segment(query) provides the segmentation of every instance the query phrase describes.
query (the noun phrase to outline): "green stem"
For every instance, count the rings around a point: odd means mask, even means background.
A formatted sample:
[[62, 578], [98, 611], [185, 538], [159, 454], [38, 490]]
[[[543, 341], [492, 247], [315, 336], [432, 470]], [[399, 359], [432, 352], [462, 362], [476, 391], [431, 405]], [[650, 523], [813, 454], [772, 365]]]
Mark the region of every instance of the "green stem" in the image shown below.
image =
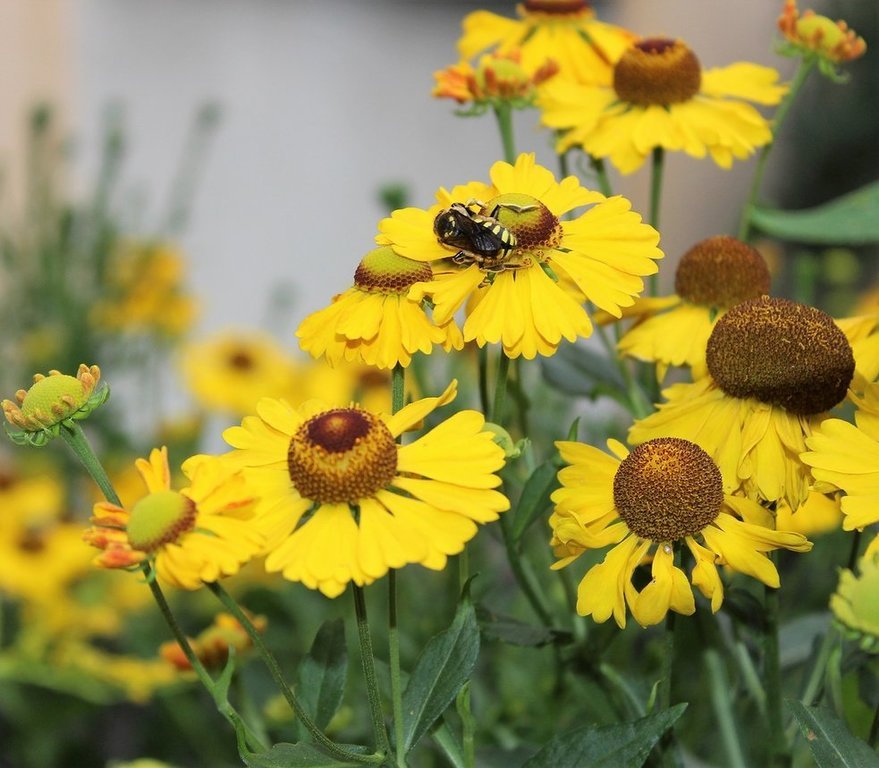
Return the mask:
[[489, 415], [487, 420], [493, 423], [501, 424], [504, 414], [504, 409], [510, 363], [510, 358], [501, 350], [498, 366], [494, 395]]
[[619, 371], [625, 385], [626, 397], [630, 411], [634, 418], [639, 419], [643, 418], [650, 414], [653, 409], [644, 394], [643, 390], [634, 377], [626, 361], [618, 354], [614, 345], [608, 337], [605, 328], [593, 321], [593, 326], [609, 357], [614, 363]]
[[[286, 681], [275, 657], [265, 644], [261, 634], [256, 628], [245, 611], [241, 608], [232, 596], [217, 582], [205, 584], [208, 588], [245, 630], [277, 686], [300, 722], [317, 744], [333, 757], [343, 760], [371, 763], [378, 762], [375, 755], [366, 756], [350, 752], [338, 746], [326, 736], [308, 714]], [[378, 755], [379, 761], [384, 757]]]
[[[777, 589], [765, 585], [764, 590], [764, 610], [765, 616], [763, 645], [764, 651], [764, 674], [767, 699], [768, 757], [767, 765], [780, 768], [789, 764], [789, 751], [784, 730], [779, 638], [779, 598]], [[775, 552], [769, 555], [776, 562]]]
[[879, 704], [877, 707], [871, 726], [868, 737], [868, 742], [873, 749], [875, 750], [879, 749]]
[[855, 530], [853, 533], [847, 568], [850, 571], [854, 572], [856, 568], [859, 555], [862, 532], [861, 530]]
[[90, 445], [80, 425], [76, 421], [72, 421], [62, 425], [60, 429], [61, 437], [79, 459], [88, 473], [100, 488], [108, 502], [122, 507], [118, 494], [114, 490], [107, 474]]
[[[557, 153], [560, 177], [564, 178], [570, 175], [570, 172], [567, 151]], [[558, 136], [558, 131], [556, 135]]]
[[758, 201], [759, 195], [766, 169], [768, 158], [774, 146], [782, 125], [793, 103], [806, 79], [817, 62], [817, 57], [807, 57], [801, 60], [787, 93], [776, 111], [773, 123], [771, 141], [762, 147], [757, 161], [749, 195], [741, 216], [738, 233], [738, 239], [747, 242], [750, 238], [752, 233], [751, 218]]
[[155, 574], [148, 563], [144, 563], [142, 567], [146, 581], [164, 619], [201, 683], [210, 693], [218, 710], [232, 726], [239, 738], [239, 752], [242, 747], [242, 736], [246, 743], [263, 753], [267, 748], [254, 734], [223, 694], [219, 692], [214, 681], [199, 660], [173, 614], [159, 585]]
[[396, 751], [396, 763], [399, 768], [405, 768], [406, 764], [405, 757], [403, 750], [404, 737], [402, 703], [402, 692], [399, 638], [397, 612], [396, 569], [390, 569], [388, 576], [388, 636], [393, 719], [394, 732]]
[[508, 103], [504, 102], [495, 106], [494, 110], [501, 137], [503, 147], [504, 159], [511, 164], [515, 164], [516, 156], [512, 119], [512, 108]]
[[548, 628], [552, 627], [552, 619], [541, 598], [538, 593], [538, 588], [531, 572], [524, 567], [523, 559], [517, 550], [513, 541], [511, 515], [501, 515], [500, 521], [507, 557], [516, 580], [532, 608], [544, 625]]
[[589, 161], [592, 168], [596, 175], [600, 191], [607, 197], [611, 197], [613, 193], [606, 167], [603, 159], [594, 157], [589, 154]]
[[[666, 615], [664, 632], [661, 677], [657, 698], [656, 707], [657, 712], [667, 711], [671, 707], [672, 697], [672, 686], [675, 650], [675, 631], [677, 615], [671, 608]], [[670, 766], [678, 766], [680, 762], [677, 752], [676, 738], [673, 726], [664, 735], [660, 742], [662, 750], [664, 764]], [[681, 544], [674, 541], [671, 545], [673, 552], [673, 566], [679, 569], [681, 564], [682, 556]]]
[[392, 413], [396, 413], [403, 408], [405, 397], [405, 369], [400, 364], [396, 364], [392, 370]]
[[[361, 659], [367, 691], [377, 752], [385, 754], [389, 753], [389, 744], [385, 724], [374, 661], [374, 654], [368, 622], [367, 612], [363, 588], [353, 583], [354, 601], [361, 654]], [[403, 744], [397, 744], [397, 750], [402, 749]]]
[[730, 698], [730, 685], [719, 653], [711, 647], [704, 654], [704, 660], [708, 675], [712, 703], [719, 728], [721, 739], [731, 768], [747, 768], [747, 763], [741, 749], [741, 743]]
[[466, 768], [475, 768], [475, 722], [471, 710], [470, 681], [466, 681], [456, 699], [456, 708], [461, 719], [462, 727], [462, 751]]
[[487, 416], [489, 412], [490, 406], [488, 391], [488, 346], [483, 346], [478, 349], [478, 384], [480, 403], [483, 414]]
[[[664, 165], [664, 148], [655, 146], [652, 153], [649, 224], [655, 229], [660, 230], [660, 212]], [[650, 276], [649, 287], [651, 296], [658, 296], [658, 272]]]

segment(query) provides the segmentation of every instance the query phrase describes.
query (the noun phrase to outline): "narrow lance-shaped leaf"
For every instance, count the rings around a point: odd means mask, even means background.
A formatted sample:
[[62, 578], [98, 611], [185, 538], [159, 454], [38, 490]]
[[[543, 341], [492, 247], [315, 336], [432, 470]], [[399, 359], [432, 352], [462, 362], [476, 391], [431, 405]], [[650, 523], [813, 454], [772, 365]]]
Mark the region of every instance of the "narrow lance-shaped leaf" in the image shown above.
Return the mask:
[[302, 661], [299, 667], [297, 693], [306, 711], [313, 719], [319, 728], [324, 729], [337, 711], [342, 702], [347, 676], [347, 651], [343, 619], [335, 619], [324, 622], [319, 629], [309, 653]]
[[819, 707], [808, 707], [795, 700], [788, 700], [786, 703], [797, 721], [815, 760], [817, 768], [879, 768], [879, 755], [864, 742], [852, 735], [842, 721], [830, 710]]
[[533, 757], [524, 764], [523, 768], [581, 768], [585, 766], [592, 768], [641, 768], [655, 745], [662, 736], [681, 716], [688, 705], [682, 703], [671, 708], [630, 723], [599, 726], [588, 726], [553, 738]]
[[425, 647], [415, 666], [403, 695], [404, 741], [402, 752], [406, 753], [415, 745], [452, 702], [460, 689], [470, 677], [479, 654], [479, 633], [474, 608], [466, 595], [458, 609], [450, 627], [432, 638]]

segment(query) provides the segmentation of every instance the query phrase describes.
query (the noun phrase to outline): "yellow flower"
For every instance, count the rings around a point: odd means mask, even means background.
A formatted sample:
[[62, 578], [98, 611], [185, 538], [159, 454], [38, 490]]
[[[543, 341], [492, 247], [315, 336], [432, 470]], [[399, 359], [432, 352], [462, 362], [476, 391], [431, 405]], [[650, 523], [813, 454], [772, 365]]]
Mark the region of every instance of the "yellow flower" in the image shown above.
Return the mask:
[[777, 84], [778, 74], [774, 69], [744, 62], [704, 71], [693, 52], [680, 40], [652, 38], [642, 40], [626, 51], [614, 67], [613, 85], [585, 85], [556, 76], [542, 87], [538, 99], [543, 124], [561, 132], [557, 144], [559, 153], [577, 145], [593, 157], [606, 158], [625, 175], [637, 170], [655, 148], [684, 153], [702, 159], [708, 153], [721, 168], [731, 168], [733, 158], [744, 159], [772, 139], [770, 125], [748, 101], [769, 105], [778, 104], [787, 88]]
[[[636, 447], [631, 453], [617, 440], [607, 441], [613, 457], [593, 447], [575, 442], [556, 442], [564, 461], [570, 464], [558, 473], [562, 487], [551, 495], [556, 507], [549, 521], [553, 532], [552, 544], [559, 560], [553, 567], [564, 568], [586, 550], [613, 546], [601, 563], [590, 568], [578, 586], [577, 612], [602, 623], [612, 616], [621, 628], [626, 625], [626, 607], [641, 626], [659, 624], [670, 610], [687, 615], [696, 611], [693, 593], [685, 573], [674, 561], [674, 543], [683, 541], [696, 561], [690, 581], [710, 601], [713, 613], [721, 607], [724, 589], [717, 566], [721, 564], [753, 577], [771, 587], [779, 587], [778, 571], [765, 553], [779, 547], [802, 552], [810, 550], [812, 545], [800, 534], [773, 530], [771, 515], [756, 502], [724, 493], [720, 471], [710, 456], [695, 443], [677, 438], [658, 438]], [[636, 567], [647, 557], [652, 558], [652, 579], [640, 592], [631, 581]]]
[[778, 18], [778, 27], [790, 46], [798, 55], [813, 56], [831, 64], [844, 63], [863, 56], [866, 51], [866, 43], [842, 20], [834, 21], [811, 10], [806, 11], [800, 16], [795, 0], [786, 0], [782, 15]]
[[[500, 342], [507, 357], [553, 355], [563, 338], [570, 341], [591, 335], [592, 324], [581, 302], [581, 296], [617, 318], [643, 288], [643, 276], [657, 272], [656, 260], [662, 258], [657, 232], [632, 211], [629, 201], [619, 196], [609, 198], [583, 188], [573, 176], [557, 182], [551, 172], [535, 163], [534, 154], [522, 154], [514, 164], [495, 162], [490, 171], [492, 185], [477, 182], [437, 192], [437, 204], [426, 210], [411, 208], [398, 210], [380, 223], [377, 241], [392, 246], [401, 256], [422, 261], [441, 261], [434, 269], [434, 279], [414, 287], [410, 296], [429, 295], [434, 305], [434, 322], [448, 322], [475, 292], [482, 294], [463, 326], [464, 341], [476, 341], [479, 346]], [[494, 255], [489, 255], [465, 235], [483, 238], [486, 228], [492, 234]], [[589, 210], [571, 219], [561, 216], [589, 204]], [[569, 279], [582, 294], [568, 289]]]
[[[238, 620], [230, 614], [221, 613], [214, 617], [213, 623], [196, 637], [189, 639], [190, 646], [199, 661], [208, 669], [221, 670], [226, 666], [232, 648], [239, 658], [253, 648], [253, 643], [248, 633]], [[163, 643], [159, 650], [160, 657], [182, 671], [192, 670], [190, 662], [180, 645], [175, 640]], [[262, 616], [251, 617], [250, 621], [260, 633], [264, 632], [268, 621]]]
[[841, 501], [844, 530], [860, 529], [879, 521], [879, 383], [870, 383], [863, 396], [854, 398], [858, 408], [855, 414], [855, 425], [839, 419], [829, 419], [820, 424], [806, 440], [808, 451], [802, 453], [801, 460], [811, 468], [811, 473], [822, 489], [839, 489], [846, 492]]
[[855, 576], [852, 571], [845, 569], [840, 572], [840, 579], [836, 593], [830, 598], [830, 607], [837, 621], [845, 627], [850, 637], [859, 640], [860, 647], [869, 652], [876, 652], [879, 648], [879, 601], [875, 598], [879, 592], [879, 551], [868, 552], [859, 560], [859, 575]]
[[558, 72], [558, 66], [553, 59], [547, 60], [536, 71], [528, 72], [521, 64], [521, 54], [517, 49], [504, 53], [497, 52], [481, 56], [475, 69], [466, 61], [434, 73], [436, 84], [432, 92], [433, 97], [454, 99], [460, 104], [471, 103], [477, 113], [490, 105], [505, 102], [520, 108], [530, 106], [535, 98], [538, 86]]
[[407, 367], [417, 351], [428, 355], [437, 343], [447, 349], [462, 349], [463, 343], [459, 329], [451, 317], [436, 325], [428, 318], [420, 299], [410, 299], [407, 294], [414, 284], [432, 279], [432, 271], [428, 264], [400, 256], [390, 247], [382, 246], [371, 251], [362, 259], [355, 272], [354, 286], [336, 297], [329, 306], [310, 315], [304, 320], [297, 331], [301, 347], [315, 358], [324, 356], [332, 366], [344, 361], [359, 362], [380, 368]]
[[[706, 374], [705, 352], [708, 340], [717, 321], [731, 307], [745, 300], [758, 297], [769, 292], [770, 276], [767, 266], [760, 253], [749, 245], [732, 237], [721, 235], [702, 240], [687, 251], [679, 261], [675, 275], [675, 295], [664, 297], [643, 297], [636, 300], [634, 305], [623, 310], [624, 317], [636, 317], [637, 321], [621, 338], [617, 348], [622, 354], [657, 364], [657, 377], [661, 382], [669, 366], [687, 366], [691, 368], [693, 377], [698, 378]], [[598, 322], [610, 318], [596, 316]]]
[[663, 393], [668, 400], [657, 412], [631, 426], [628, 440], [636, 445], [656, 437], [675, 436], [699, 443], [719, 465], [727, 492], [741, 491], [750, 499], [772, 503], [784, 498], [794, 512], [808, 496], [810, 482], [806, 468], [798, 457], [805, 451], [806, 439], [826, 417], [826, 412], [844, 400], [856, 366], [847, 338], [830, 317], [814, 308], [782, 299], [763, 297], [737, 304], [718, 321], [710, 337], [706, 352], [708, 375], [692, 383], [673, 385]]
[[776, 511], [776, 525], [777, 529], [792, 531], [808, 536], [815, 536], [839, 530], [843, 519], [839, 499], [834, 496], [829, 496], [812, 490], [804, 501], [794, 513], [784, 499], [780, 499]]
[[185, 261], [183, 254], [171, 243], [125, 240], [112, 252], [108, 269], [107, 297], [92, 308], [91, 323], [100, 329], [131, 333], [156, 333], [171, 337], [179, 337], [191, 327], [196, 313], [195, 301], [187, 294], [183, 281]]
[[874, 313], [844, 318], [838, 318], [834, 320], [837, 325], [845, 334], [852, 348], [856, 364], [856, 370], [855, 379], [852, 384], [852, 388], [862, 392], [869, 383], [879, 378], [879, 328], [879, 314]]
[[153, 562], [158, 577], [172, 585], [184, 589], [196, 589], [203, 584], [236, 573], [240, 567], [263, 548], [265, 540], [253, 518], [255, 499], [240, 473], [229, 467], [219, 457], [195, 456], [186, 461], [181, 468], [190, 485], [178, 492], [172, 490], [166, 447], [151, 451], [149, 461], [139, 458], [136, 463], [148, 491], [129, 511], [106, 501], [94, 506], [93, 526], [84, 533], [85, 541], [104, 551], [94, 561], [99, 567], [131, 569], [148, 560]]
[[58, 436], [61, 425], [85, 418], [109, 397], [109, 388], [105, 386], [98, 388], [100, 373], [98, 366], [88, 366], [81, 364], [75, 377], [51, 370], [47, 376], [34, 374], [34, 384], [27, 390], [18, 390], [15, 396], [16, 402], [7, 399], [2, 401], [2, 407], [7, 421], [19, 430], [8, 433], [15, 443], [28, 443], [39, 446]]
[[391, 416], [379, 416], [357, 407], [331, 408], [316, 400], [295, 408], [281, 400], [263, 399], [257, 408], [258, 416], [245, 417], [241, 426], [227, 429], [223, 438], [236, 449], [225, 456], [233, 465], [246, 468], [247, 481], [262, 496], [262, 514], [274, 523], [265, 567], [332, 597], [339, 595], [350, 581], [362, 586], [382, 577], [390, 569], [416, 562], [435, 571], [444, 568], [448, 555], [460, 553], [477, 531], [477, 524], [495, 520], [510, 504], [495, 488], [502, 482], [495, 473], [504, 465], [503, 451], [493, 442], [491, 432], [483, 431], [484, 417], [470, 410], [457, 413], [413, 442], [402, 446], [394, 440], [419, 423], [436, 408], [451, 401], [456, 393], [455, 382], [439, 397], [418, 400]]
[[457, 46], [463, 59], [471, 59], [483, 50], [492, 49], [501, 54], [507, 54], [514, 50], [521, 50], [523, 68], [530, 72], [536, 71], [548, 59], [555, 59], [564, 75], [589, 83], [610, 83], [613, 65], [624, 51], [635, 39], [635, 35], [627, 30], [596, 20], [594, 12], [585, 0], [526, 0], [516, 8], [520, 19], [506, 18], [485, 10], [475, 11], [467, 15], [462, 22], [463, 34]]
[[297, 375], [297, 366], [291, 356], [269, 335], [258, 331], [225, 331], [200, 342], [187, 345], [180, 357], [184, 377], [190, 390], [200, 404], [207, 409], [226, 411], [240, 416], [250, 412], [261, 397], [269, 396], [278, 397], [291, 395]]

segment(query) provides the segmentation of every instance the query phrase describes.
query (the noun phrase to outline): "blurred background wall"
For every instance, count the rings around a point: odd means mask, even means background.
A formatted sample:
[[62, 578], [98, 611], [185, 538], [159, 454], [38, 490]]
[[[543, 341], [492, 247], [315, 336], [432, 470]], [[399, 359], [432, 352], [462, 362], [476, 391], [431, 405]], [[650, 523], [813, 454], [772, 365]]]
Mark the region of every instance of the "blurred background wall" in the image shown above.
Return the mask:
[[[436, 187], [484, 177], [501, 150], [491, 116], [464, 120], [453, 115], [453, 103], [431, 99], [432, 72], [454, 62], [461, 17], [480, 6], [513, 16], [515, 3], [325, 0], [0, 0], [0, 116], [0, 148], [11, 189], [20, 177], [22, 133], [28, 104], [44, 99], [56, 106], [71, 146], [76, 182], [85, 183], [95, 175], [103, 121], [111, 104], [120, 111], [126, 139], [122, 190], [131, 226], [149, 234], [161, 228], [168, 194], [194, 113], [206, 101], [219, 105], [221, 120], [210, 147], [182, 244], [191, 257], [190, 283], [202, 302], [201, 328], [267, 324], [266, 300], [282, 286], [293, 286], [292, 321], [275, 330], [290, 339], [297, 321], [349, 285], [357, 262], [371, 246], [376, 224], [385, 211], [378, 189], [397, 182], [408, 188], [410, 205], [429, 205]], [[771, 52], [780, 1], [617, 0], [595, 4], [600, 17], [645, 33], [685, 38], [707, 68], [745, 59], [775, 66], [789, 77], [792, 63]], [[677, 155], [668, 158], [661, 224], [663, 247], [673, 259], [701, 237], [733, 230], [754, 163], [737, 163], [731, 171]], [[517, 115], [517, 148], [537, 152], [539, 161], [556, 168], [548, 133], [537, 128], [536, 112]], [[615, 183], [646, 214], [649, 174], [646, 168]]]

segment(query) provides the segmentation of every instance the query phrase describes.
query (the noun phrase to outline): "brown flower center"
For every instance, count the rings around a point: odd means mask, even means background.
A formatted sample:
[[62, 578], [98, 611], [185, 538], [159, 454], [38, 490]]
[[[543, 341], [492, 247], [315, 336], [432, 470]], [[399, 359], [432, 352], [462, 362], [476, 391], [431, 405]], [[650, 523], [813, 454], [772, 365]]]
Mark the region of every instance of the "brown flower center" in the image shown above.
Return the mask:
[[397, 446], [389, 429], [379, 418], [372, 414], [356, 408], [333, 409], [317, 415], [301, 426], [290, 442], [287, 460], [289, 475], [296, 490], [304, 497], [322, 503], [353, 503], [360, 499], [368, 497], [388, 485], [395, 475], [397, 466]]
[[655, 542], [670, 542], [694, 535], [711, 523], [717, 516], [723, 501], [723, 484], [719, 468], [704, 450], [692, 442], [677, 438], [657, 438], [637, 446], [621, 463], [614, 478], [613, 491], [616, 508], [629, 529], [641, 538]]
[[228, 358], [228, 363], [230, 368], [236, 371], [247, 372], [255, 367], [255, 361], [250, 353], [242, 349], [237, 349]]
[[590, 3], [585, 0], [526, 0], [523, 4], [524, 10], [531, 13], [560, 14], [575, 14], [584, 11], [591, 11]]
[[729, 236], [714, 236], [697, 243], [684, 254], [679, 263], [675, 277], [675, 292], [689, 303], [710, 307], [726, 309], [748, 299], [755, 298], [768, 293], [770, 288], [770, 275], [765, 261], [758, 251], [746, 243]]
[[783, 299], [764, 296], [736, 305], [718, 321], [709, 339], [706, 353], [709, 372], [722, 390], [731, 397], [756, 399], [768, 404], [779, 406], [797, 415], [814, 415], [829, 410], [844, 399], [856, 367], [848, 339], [828, 315], [811, 307]]
[[385, 293], [405, 293], [414, 283], [431, 280], [432, 272], [429, 263], [415, 261], [399, 255], [389, 246], [381, 246], [367, 253], [360, 262], [355, 272], [354, 279], [355, 285], [363, 291]]
[[614, 68], [613, 87], [621, 100], [638, 105], [666, 105], [688, 101], [699, 92], [701, 84], [701, 69], [698, 59], [686, 45], [680, 41], [660, 38], [648, 38], [638, 42], [624, 53]]

